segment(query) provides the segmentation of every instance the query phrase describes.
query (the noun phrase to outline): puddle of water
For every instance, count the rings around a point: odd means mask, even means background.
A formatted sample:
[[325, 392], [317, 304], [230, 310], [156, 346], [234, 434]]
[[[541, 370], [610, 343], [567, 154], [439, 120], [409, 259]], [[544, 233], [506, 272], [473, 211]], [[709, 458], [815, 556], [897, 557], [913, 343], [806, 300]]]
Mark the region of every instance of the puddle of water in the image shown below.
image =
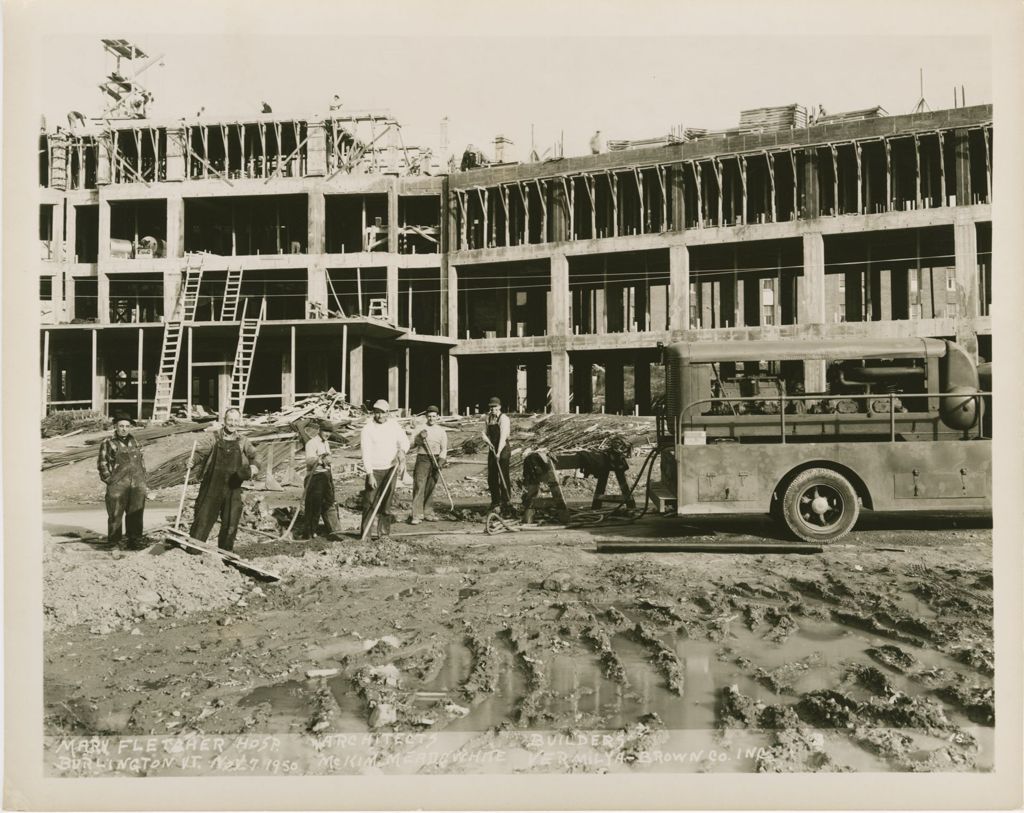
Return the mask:
[[238, 701], [238, 705], [242, 707], [254, 707], [268, 702], [276, 715], [291, 716], [299, 716], [308, 706], [308, 689], [301, 681], [291, 680], [280, 684], [257, 687]]
[[448, 643], [445, 661], [436, 677], [419, 687], [424, 691], [437, 692], [456, 692], [468, 678], [473, 665], [473, 655], [461, 638]]
[[339, 709], [338, 713], [332, 724], [332, 730], [348, 733], [362, 733], [369, 730], [367, 711], [361, 698], [356, 692], [351, 680], [343, 675], [326, 680], [326, 684]]

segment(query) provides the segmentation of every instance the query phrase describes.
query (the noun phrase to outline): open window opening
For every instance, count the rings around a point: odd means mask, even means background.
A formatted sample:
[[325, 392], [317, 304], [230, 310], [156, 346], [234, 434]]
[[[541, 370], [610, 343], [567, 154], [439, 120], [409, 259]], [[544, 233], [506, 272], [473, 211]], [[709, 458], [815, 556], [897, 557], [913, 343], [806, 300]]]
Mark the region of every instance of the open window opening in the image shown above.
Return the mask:
[[98, 256], [99, 214], [99, 205], [82, 205], [75, 207], [76, 228], [75, 233], [75, 263], [96, 263]]
[[669, 273], [667, 251], [649, 251], [569, 258], [570, 309], [573, 332], [577, 334], [594, 334], [655, 331], [663, 331], [669, 329]]
[[110, 254], [112, 258], [131, 259], [152, 259], [166, 256], [167, 200], [140, 200], [110, 202]]
[[325, 197], [325, 240], [327, 253], [387, 252], [388, 248], [388, 203], [386, 193], [365, 195], [329, 195]]
[[163, 278], [161, 273], [129, 274], [109, 274], [109, 311], [108, 318], [111, 323], [149, 323], [161, 321], [163, 314]]
[[398, 290], [398, 325], [409, 329], [415, 333], [430, 335], [441, 335], [441, 314], [442, 310], [440, 269], [399, 269]]
[[[851, 235], [826, 235], [824, 239], [826, 282], [826, 319], [830, 322], [860, 322], [954, 317], [959, 308], [954, 276], [955, 260], [953, 229], [949, 226], [905, 229]], [[953, 290], [948, 290], [947, 278], [954, 281]]]
[[50, 260], [54, 259], [54, 240], [53, 227], [54, 205], [50, 204], [41, 204], [39, 207], [39, 225], [40, 259], [45, 260]]
[[441, 208], [439, 195], [425, 195], [423, 196], [400, 196], [398, 202], [399, 224], [399, 253], [406, 254], [439, 253]]
[[242, 277], [238, 308], [238, 318], [256, 318], [260, 312], [262, 301], [266, 301], [265, 320], [297, 320], [305, 318], [308, 295], [307, 269], [272, 269], [246, 270]]
[[98, 145], [94, 137], [88, 136], [70, 138], [68, 149], [68, 189], [95, 189], [98, 158]]
[[73, 322], [96, 322], [98, 317], [98, 281], [96, 277], [74, 277], [72, 286], [73, 290], [74, 312]]
[[503, 338], [546, 335], [548, 300], [550, 293], [550, 270], [528, 263], [504, 263], [500, 265], [463, 266], [458, 269], [458, 335], [464, 339]]
[[345, 317], [370, 316], [390, 320], [387, 298], [387, 268], [328, 269], [328, 311], [339, 312]]
[[232, 179], [251, 179], [277, 177], [297, 177], [305, 175], [307, 162], [307, 124], [299, 121], [262, 121], [195, 125], [186, 128], [185, 142], [188, 176], [194, 180], [225, 176]]
[[167, 134], [164, 128], [132, 128], [113, 130], [111, 179], [113, 183], [152, 183], [166, 180]]
[[977, 234], [977, 258], [979, 277], [979, 303], [981, 316], [987, 316], [991, 314], [992, 292], [992, 222], [980, 222], [976, 224]]
[[969, 166], [970, 176], [971, 202], [977, 204], [991, 203], [992, 143], [992, 128], [976, 128], [968, 131], [968, 142], [970, 162]]
[[185, 252], [206, 252], [222, 256], [246, 256], [266, 254], [306, 254], [308, 233], [306, 195], [276, 195], [270, 196], [219, 197], [184, 199]]
[[544, 412], [550, 407], [550, 353], [503, 353], [505, 354], [461, 356], [459, 366], [459, 409], [464, 412], [468, 409], [472, 413], [486, 413], [488, 399], [495, 396], [501, 399], [504, 413]]

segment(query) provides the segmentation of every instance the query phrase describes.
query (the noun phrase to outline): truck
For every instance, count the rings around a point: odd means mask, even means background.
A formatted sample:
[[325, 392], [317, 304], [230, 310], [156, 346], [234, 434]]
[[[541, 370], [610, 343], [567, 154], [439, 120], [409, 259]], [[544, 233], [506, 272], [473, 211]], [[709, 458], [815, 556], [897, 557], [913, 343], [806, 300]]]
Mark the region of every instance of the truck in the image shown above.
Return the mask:
[[[662, 347], [666, 392], [665, 407], [658, 419], [661, 479], [649, 485], [650, 496], [661, 513], [681, 516], [768, 513], [804, 542], [825, 543], [840, 539], [854, 527], [862, 511], [990, 512], [992, 487], [990, 365], [977, 365], [971, 355], [953, 340], [933, 338], [873, 338], [869, 339], [790, 339], [681, 342]], [[815, 364], [809, 380], [820, 381], [824, 370], [825, 391], [804, 392], [805, 365]]]

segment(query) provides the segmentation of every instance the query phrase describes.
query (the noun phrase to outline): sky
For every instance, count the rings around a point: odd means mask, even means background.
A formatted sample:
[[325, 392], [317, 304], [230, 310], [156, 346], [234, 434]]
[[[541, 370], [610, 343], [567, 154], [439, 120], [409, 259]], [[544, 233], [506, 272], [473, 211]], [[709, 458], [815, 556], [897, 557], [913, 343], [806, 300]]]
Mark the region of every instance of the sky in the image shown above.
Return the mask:
[[[119, 31], [107, 35], [131, 39], [150, 56], [163, 58], [143, 74], [144, 83], [156, 96], [149, 113], [155, 118], [193, 117], [202, 106], [206, 116], [233, 117], [257, 112], [265, 100], [279, 116], [325, 114], [335, 92], [348, 110], [387, 109], [402, 123], [405, 144], [438, 148], [441, 117], [448, 116], [449, 150], [458, 153], [470, 142], [490, 153], [495, 134], [513, 139], [515, 158], [526, 159], [532, 140], [540, 153], [564, 137], [565, 155], [587, 154], [590, 137], [599, 128], [607, 139], [656, 137], [677, 125], [717, 129], [737, 126], [741, 109], [797, 103], [836, 112], [880, 105], [891, 114], [910, 113], [920, 97], [919, 70], [923, 70], [925, 101], [932, 110], [954, 106], [953, 88], [964, 86], [968, 105], [992, 102], [992, 71], [988, 39], [980, 36], [637, 36], [420, 36], [272, 35], [261, 32], [224, 35]], [[48, 56], [38, 70], [40, 111], [52, 125], [64, 123], [69, 109], [95, 116], [104, 104], [97, 84], [114, 65], [95, 35], [57, 35], [49, 38]]]

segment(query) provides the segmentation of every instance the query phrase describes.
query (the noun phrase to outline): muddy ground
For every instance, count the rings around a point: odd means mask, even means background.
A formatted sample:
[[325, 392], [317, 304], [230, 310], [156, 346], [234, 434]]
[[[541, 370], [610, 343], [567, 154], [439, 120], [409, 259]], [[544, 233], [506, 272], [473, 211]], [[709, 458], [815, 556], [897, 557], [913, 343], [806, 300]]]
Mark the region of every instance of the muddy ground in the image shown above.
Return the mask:
[[[51, 775], [134, 775], [698, 771], [988, 771], [994, 762], [991, 522], [973, 517], [915, 519], [866, 515], [853, 534], [817, 555], [641, 552], [597, 553], [596, 540], [662, 538], [712, 542], [778, 540], [782, 536], [766, 517], [687, 521], [648, 516], [630, 525], [607, 523], [584, 529], [482, 534], [479, 463], [466, 462], [447, 470], [463, 520], [396, 527], [392, 544], [317, 541], [278, 542], [251, 534], [242, 535], [235, 551], [283, 577], [278, 583], [257, 583], [209, 556], [193, 556], [158, 543], [140, 552], [116, 553], [102, 544], [103, 512], [100, 505], [51, 503], [44, 514], [46, 765]], [[340, 488], [342, 526], [354, 529], [359, 517], [348, 505], [359, 485], [353, 480]], [[177, 509], [172, 494], [148, 510], [147, 525], [159, 525]], [[298, 490], [265, 495], [267, 506], [296, 504]], [[594, 482], [572, 484], [578, 499]]]

